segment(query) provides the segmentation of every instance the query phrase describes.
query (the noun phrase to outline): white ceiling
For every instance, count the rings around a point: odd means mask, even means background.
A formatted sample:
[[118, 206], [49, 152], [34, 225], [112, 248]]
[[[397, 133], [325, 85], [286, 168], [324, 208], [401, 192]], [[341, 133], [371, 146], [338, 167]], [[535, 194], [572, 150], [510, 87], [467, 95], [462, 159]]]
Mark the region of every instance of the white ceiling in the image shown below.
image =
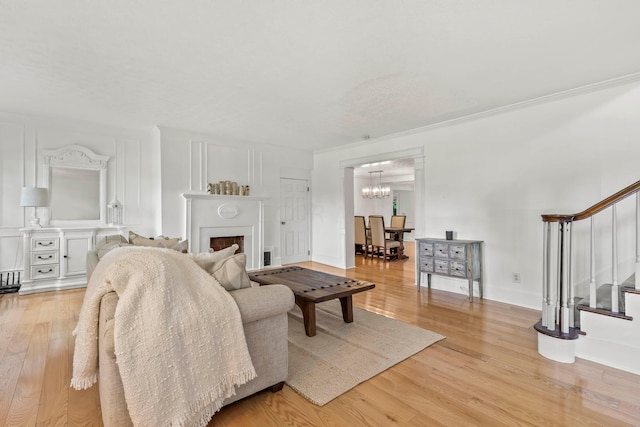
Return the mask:
[[414, 162], [412, 158], [404, 158], [406, 159], [386, 160], [360, 165], [354, 168], [354, 176], [358, 178], [373, 179], [378, 182], [378, 174], [374, 174], [370, 178], [370, 172], [378, 171], [382, 171], [381, 177], [383, 181], [390, 182], [414, 180]]
[[240, 1], [192, 0], [185, 2], [161, 0], [69, 1], [0, 0], [0, 111], [50, 116], [136, 128], [160, 125], [210, 133], [222, 138], [318, 150], [361, 140], [364, 134], [374, 138], [420, 127], [621, 76], [640, 72], [640, 0], [547, 0], [529, 1], [497, 0], [414, 0]]

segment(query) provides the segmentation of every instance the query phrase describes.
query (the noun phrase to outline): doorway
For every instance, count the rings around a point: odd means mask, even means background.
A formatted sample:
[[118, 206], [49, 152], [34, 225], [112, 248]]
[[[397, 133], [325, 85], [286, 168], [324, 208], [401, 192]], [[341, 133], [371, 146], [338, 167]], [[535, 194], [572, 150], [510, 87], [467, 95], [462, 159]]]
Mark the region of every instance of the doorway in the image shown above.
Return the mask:
[[[405, 204], [407, 211], [413, 210], [413, 224], [414, 231], [413, 236], [407, 238], [412, 239], [417, 236], [421, 236], [425, 229], [424, 214], [425, 185], [424, 180], [425, 155], [422, 147], [418, 147], [400, 151], [383, 153], [370, 156], [345, 160], [340, 162], [340, 166], [344, 171], [342, 186], [344, 198], [344, 231], [344, 252], [345, 268], [351, 268], [355, 266], [353, 218], [356, 213], [356, 198], [362, 197], [362, 193], [357, 193], [354, 184], [354, 172], [356, 168], [365, 164], [387, 161], [397, 161], [403, 159], [411, 159], [413, 163], [413, 183], [412, 188], [399, 187], [400, 183], [396, 183], [396, 189], [401, 191], [408, 190], [413, 190], [413, 209]], [[391, 199], [387, 210], [389, 219], [393, 211]]]

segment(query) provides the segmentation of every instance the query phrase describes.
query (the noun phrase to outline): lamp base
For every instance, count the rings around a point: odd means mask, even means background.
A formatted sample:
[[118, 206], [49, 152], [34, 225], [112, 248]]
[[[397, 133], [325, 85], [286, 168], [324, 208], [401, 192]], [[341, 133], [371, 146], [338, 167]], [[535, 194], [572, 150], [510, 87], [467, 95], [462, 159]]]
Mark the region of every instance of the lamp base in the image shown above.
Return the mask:
[[34, 217], [30, 219], [30, 224], [31, 228], [42, 228], [42, 225], [40, 224], [40, 220], [38, 217]]

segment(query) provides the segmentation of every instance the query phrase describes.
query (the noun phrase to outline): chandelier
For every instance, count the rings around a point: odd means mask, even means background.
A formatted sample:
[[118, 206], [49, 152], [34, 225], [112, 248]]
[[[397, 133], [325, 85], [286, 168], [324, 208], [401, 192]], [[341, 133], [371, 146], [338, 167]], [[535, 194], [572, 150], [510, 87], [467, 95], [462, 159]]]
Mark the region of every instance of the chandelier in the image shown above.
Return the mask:
[[[362, 198], [376, 199], [387, 198], [390, 196], [390, 188], [387, 186], [383, 186], [381, 180], [381, 173], [384, 171], [369, 171], [369, 185], [362, 188]], [[378, 173], [378, 182], [375, 186], [373, 183], [373, 174]]]

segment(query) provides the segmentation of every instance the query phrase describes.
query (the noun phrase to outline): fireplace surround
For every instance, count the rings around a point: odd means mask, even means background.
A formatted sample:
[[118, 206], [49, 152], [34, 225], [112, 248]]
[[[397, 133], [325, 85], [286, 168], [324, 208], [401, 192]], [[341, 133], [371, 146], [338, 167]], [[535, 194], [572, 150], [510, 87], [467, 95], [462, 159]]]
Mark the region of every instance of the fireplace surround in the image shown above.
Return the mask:
[[211, 238], [218, 237], [234, 238], [240, 236], [244, 242], [244, 252], [247, 257], [247, 270], [263, 268], [263, 256], [264, 244], [263, 239], [264, 213], [263, 198], [254, 196], [228, 196], [197, 193], [192, 194], [186, 193], [182, 195], [186, 203], [186, 221], [185, 234], [189, 242], [189, 252], [208, 252], [211, 246]]

